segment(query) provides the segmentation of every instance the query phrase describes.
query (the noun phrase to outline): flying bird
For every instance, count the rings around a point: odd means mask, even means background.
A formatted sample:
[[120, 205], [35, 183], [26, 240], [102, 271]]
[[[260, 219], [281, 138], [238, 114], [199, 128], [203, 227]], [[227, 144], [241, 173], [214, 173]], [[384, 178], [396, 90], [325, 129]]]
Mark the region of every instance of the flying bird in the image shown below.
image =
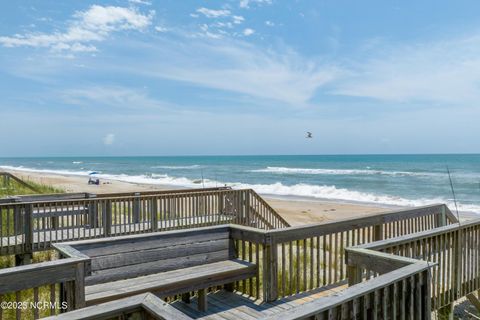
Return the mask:
[[307, 132], [307, 134], [306, 138], [313, 138], [312, 133], [311, 132]]

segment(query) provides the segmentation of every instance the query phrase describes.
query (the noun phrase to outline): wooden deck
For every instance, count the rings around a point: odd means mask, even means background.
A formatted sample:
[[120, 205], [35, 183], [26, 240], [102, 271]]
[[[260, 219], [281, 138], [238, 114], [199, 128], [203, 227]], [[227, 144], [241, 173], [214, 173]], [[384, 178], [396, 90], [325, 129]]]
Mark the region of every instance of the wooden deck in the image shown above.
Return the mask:
[[194, 319], [215, 320], [222, 320], [226, 319], [231, 320], [237, 319], [244, 320], [253, 320], [281, 313], [292, 308], [313, 300], [339, 292], [347, 288], [346, 282], [341, 282], [336, 284], [320, 288], [288, 297], [269, 303], [265, 303], [259, 300], [254, 300], [238, 293], [221, 290], [208, 295], [208, 309], [205, 313], [198, 310], [197, 302], [197, 298], [192, 298], [190, 304], [180, 301], [176, 301], [170, 305]]
[[[195, 216], [181, 213], [190, 212], [171, 204], [158, 209], [165, 199], [157, 197], [145, 198], [146, 211], [137, 210], [139, 197], [124, 205], [113, 199], [88, 204], [88, 218], [73, 219], [70, 225], [40, 221], [32, 216], [38, 203], [22, 204], [20, 210], [9, 203], [4, 211], [7, 218], [25, 216], [16, 223], [6, 223], [7, 229], [20, 233], [24, 250], [36, 251], [55, 242], [67, 241], [72, 243], [54, 244], [62, 259], [0, 270], [0, 295], [13, 294], [18, 301], [26, 290], [33, 290], [33, 302], [41, 301], [40, 291], [46, 285], [50, 285], [50, 301], [67, 302], [68, 310], [77, 309], [78, 319], [84, 319], [83, 312], [99, 315], [90, 319], [104, 319], [109, 311], [117, 314], [151, 312], [146, 294], [85, 308], [85, 286], [100, 284], [102, 280], [90, 283], [88, 277], [97, 271], [108, 276], [111, 281], [120, 280], [108, 270], [117, 269], [119, 276], [133, 278], [172, 271], [193, 281], [187, 269], [198, 263], [222, 261], [237, 259], [257, 267], [246, 279], [218, 278], [219, 282], [211, 282], [209, 270], [195, 285], [178, 288], [180, 282], [174, 281], [174, 292], [166, 290], [157, 294], [171, 303], [159, 300], [157, 306], [159, 318], [188, 319], [261, 319], [278, 320], [311, 318], [326, 319], [396, 319], [410, 314], [412, 319], [430, 319], [431, 312], [446, 308], [461, 297], [479, 290], [480, 254], [480, 219], [459, 224], [445, 205], [435, 205], [361, 217], [353, 219], [296, 227], [276, 228], [267, 206], [250, 211], [252, 198], [238, 198], [226, 207], [221, 202], [227, 198], [217, 196], [212, 199], [214, 211], [195, 204], [203, 197], [188, 198], [187, 204], [193, 204]], [[216, 225], [224, 218], [231, 212], [235, 214], [232, 222], [227, 225]], [[30, 260], [27, 254], [18, 257], [19, 263]], [[123, 224], [118, 224], [117, 216], [128, 217]], [[208, 294], [206, 288], [226, 288]], [[62, 209], [65, 205], [54, 203], [49, 207]], [[187, 299], [190, 292], [195, 292], [199, 298]], [[90, 228], [84, 223], [91, 223], [104, 228]], [[23, 312], [16, 312], [16, 319], [23, 319]], [[99, 219], [90, 219], [95, 212]], [[159, 242], [159, 246], [152, 247], [152, 242]], [[40, 227], [50, 228], [38, 233]], [[182, 317], [164, 316], [168, 313]], [[149, 286], [149, 281], [138, 284]], [[158, 224], [158, 218], [167, 220]], [[130, 285], [117, 289], [130, 289]], [[178, 227], [183, 222], [186, 228]]]

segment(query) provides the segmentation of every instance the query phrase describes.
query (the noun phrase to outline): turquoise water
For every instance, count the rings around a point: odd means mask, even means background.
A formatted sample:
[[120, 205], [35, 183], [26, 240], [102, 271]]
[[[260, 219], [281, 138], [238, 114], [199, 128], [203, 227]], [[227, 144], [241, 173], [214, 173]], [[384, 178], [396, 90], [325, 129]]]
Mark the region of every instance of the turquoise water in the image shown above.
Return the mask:
[[410, 206], [447, 202], [453, 210], [453, 199], [446, 168], [450, 168], [458, 205], [460, 211], [480, 212], [480, 155], [330, 155], [328, 156], [207, 156], [185, 157], [82, 157], [60, 158], [0, 158], [0, 167], [32, 171], [40, 171], [56, 173], [66, 173], [86, 176], [93, 171], [100, 177], [126, 181], [167, 185], [178, 187], [221, 186], [226, 184], [235, 188], [250, 187], [262, 194], [283, 197], [295, 197], [393, 205]]

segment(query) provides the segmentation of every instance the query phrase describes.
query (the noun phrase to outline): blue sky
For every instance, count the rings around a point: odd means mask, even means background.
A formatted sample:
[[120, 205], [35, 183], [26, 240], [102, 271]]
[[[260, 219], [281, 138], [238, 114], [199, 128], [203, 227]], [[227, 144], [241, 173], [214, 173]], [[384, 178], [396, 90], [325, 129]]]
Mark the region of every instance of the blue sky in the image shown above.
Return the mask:
[[[116, 0], [111, 1], [13, 1], [2, 3], [0, 15], [0, 156], [140, 155], [255, 154], [432, 153], [480, 153], [480, 26], [478, 1], [311, 1], [249, 0], [203, 1]], [[305, 131], [312, 131], [315, 139], [304, 139]]]

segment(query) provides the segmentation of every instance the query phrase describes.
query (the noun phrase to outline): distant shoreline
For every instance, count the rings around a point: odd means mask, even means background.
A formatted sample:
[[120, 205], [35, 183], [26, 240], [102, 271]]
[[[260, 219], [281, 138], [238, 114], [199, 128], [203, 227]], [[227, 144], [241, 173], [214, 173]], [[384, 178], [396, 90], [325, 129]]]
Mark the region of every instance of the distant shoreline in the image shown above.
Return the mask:
[[477, 165], [480, 157], [475, 155], [462, 156], [456, 155], [414, 155], [395, 155], [322, 156], [233, 156], [213, 157], [209, 156], [159, 157], [52, 157], [5, 160], [0, 160], [2, 169], [50, 174], [88, 178], [89, 174], [94, 170], [102, 181], [128, 182], [131, 189], [132, 185], [140, 185], [147, 189], [172, 189], [214, 187], [227, 185], [236, 188], [251, 188], [266, 197], [289, 201], [328, 202], [392, 209], [422, 206], [443, 203], [455, 208], [446, 171], [446, 163], [451, 168], [459, 211], [480, 214], [480, 194], [472, 181], [480, 181], [480, 170]]
[[[394, 210], [403, 208], [402, 207], [377, 204], [357, 203], [353, 203], [345, 201], [337, 201], [286, 196], [262, 195], [272, 207], [278, 211], [291, 225], [300, 225], [338, 220]], [[34, 181], [39, 183], [51, 185], [69, 192], [108, 193], [161, 190], [176, 189], [183, 189], [177, 186], [150, 184], [146, 184], [108, 179], [101, 179], [101, 183], [99, 186], [93, 185], [88, 185], [88, 177], [74, 174], [63, 174], [13, 170], [5, 170], [22, 178]], [[461, 213], [462, 220], [475, 218], [479, 216], [472, 213]]]

